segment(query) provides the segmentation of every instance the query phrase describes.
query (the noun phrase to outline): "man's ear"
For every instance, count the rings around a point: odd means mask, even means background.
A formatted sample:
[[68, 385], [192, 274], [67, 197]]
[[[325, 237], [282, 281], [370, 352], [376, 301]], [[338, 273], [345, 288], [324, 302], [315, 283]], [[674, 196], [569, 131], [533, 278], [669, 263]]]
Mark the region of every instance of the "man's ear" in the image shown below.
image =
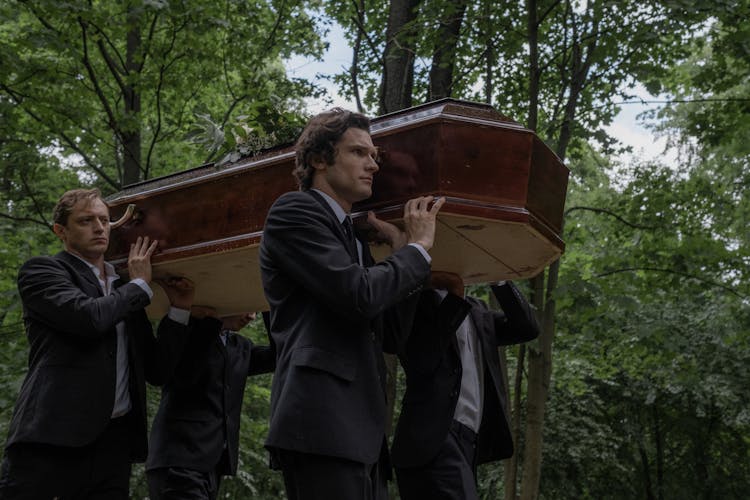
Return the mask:
[[310, 163], [316, 171], [321, 171], [325, 169], [328, 165], [327, 164], [321, 156], [317, 155], [317, 156], [312, 157]]
[[54, 223], [53, 226], [53, 231], [60, 240], [64, 242], [65, 240], [65, 227], [62, 225], [58, 223]]

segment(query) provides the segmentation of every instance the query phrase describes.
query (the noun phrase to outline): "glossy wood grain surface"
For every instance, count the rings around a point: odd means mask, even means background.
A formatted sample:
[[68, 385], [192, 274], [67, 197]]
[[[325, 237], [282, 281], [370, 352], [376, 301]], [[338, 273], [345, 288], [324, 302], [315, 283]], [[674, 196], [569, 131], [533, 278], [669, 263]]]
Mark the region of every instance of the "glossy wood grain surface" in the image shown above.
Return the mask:
[[[399, 225], [404, 201], [419, 195], [446, 196], [433, 255], [433, 268], [457, 271], [470, 283], [535, 275], [562, 253], [565, 247], [560, 235], [569, 170], [535, 134], [484, 105], [447, 99], [374, 119], [371, 132], [380, 153], [380, 170], [375, 178], [372, 198], [354, 206], [353, 212], [361, 229], [366, 211], [373, 210], [381, 217]], [[148, 235], [159, 240], [159, 253], [154, 257], [155, 273], [188, 275], [207, 291], [206, 300], [228, 303], [231, 294], [234, 304], [225, 310], [260, 310], [264, 305], [257, 269], [257, 252], [267, 211], [280, 194], [297, 188], [292, 173], [294, 159], [291, 147], [284, 147], [223, 167], [206, 165], [135, 185], [109, 198], [113, 220], [121, 217], [129, 203], [136, 206], [134, 219], [113, 231], [108, 258], [123, 266], [130, 243], [138, 236]], [[239, 279], [250, 282], [231, 289], [221, 283]], [[373, 244], [374, 254], [383, 257], [388, 253]]]

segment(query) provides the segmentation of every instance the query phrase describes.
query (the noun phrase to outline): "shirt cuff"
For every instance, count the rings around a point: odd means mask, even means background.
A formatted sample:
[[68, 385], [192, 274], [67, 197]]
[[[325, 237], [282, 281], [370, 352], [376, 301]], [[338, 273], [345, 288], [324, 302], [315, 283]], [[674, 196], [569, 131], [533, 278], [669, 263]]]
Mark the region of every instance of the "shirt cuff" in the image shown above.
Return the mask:
[[188, 325], [190, 316], [190, 312], [191, 311], [175, 307], [170, 307], [168, 313], [168, 317], [174, 321], [184, 325]]
[[136, 278], [130, 281], [133, 283], [137, 285], [145, 291], [149, 297], [150, 300], [153, 299], [153, 292], [147, 282], [141, 278]]
[[425, 259], [428, 264], [432, 263], [431, 262], [431, 257], [428, 253], [424, 248], [423, 246], [417, 243], [410, 243], [407, 245], [415, 247], [422, 255]]

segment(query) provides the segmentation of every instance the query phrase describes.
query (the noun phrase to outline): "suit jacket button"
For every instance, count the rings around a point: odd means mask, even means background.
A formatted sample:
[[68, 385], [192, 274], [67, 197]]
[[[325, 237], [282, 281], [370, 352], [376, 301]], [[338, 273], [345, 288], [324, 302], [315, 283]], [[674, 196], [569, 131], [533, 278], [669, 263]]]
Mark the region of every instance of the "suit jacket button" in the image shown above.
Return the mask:
[[109, 351], [108, 353], [108, 357], [110, 358], [114, 358], [114, 353], [113, 351]]

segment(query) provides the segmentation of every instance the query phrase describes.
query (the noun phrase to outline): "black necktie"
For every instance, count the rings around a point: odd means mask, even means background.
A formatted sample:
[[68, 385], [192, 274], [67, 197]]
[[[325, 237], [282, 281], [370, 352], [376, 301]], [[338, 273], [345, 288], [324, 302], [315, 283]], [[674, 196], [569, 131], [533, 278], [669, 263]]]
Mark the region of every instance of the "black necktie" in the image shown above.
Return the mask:
[[357, 257], [357, 261], [359, 259], [352, 221], [350, 216], [347, 215], [342, 223], [343, 230], [346, 237], [348, 246], [351, 254]]

